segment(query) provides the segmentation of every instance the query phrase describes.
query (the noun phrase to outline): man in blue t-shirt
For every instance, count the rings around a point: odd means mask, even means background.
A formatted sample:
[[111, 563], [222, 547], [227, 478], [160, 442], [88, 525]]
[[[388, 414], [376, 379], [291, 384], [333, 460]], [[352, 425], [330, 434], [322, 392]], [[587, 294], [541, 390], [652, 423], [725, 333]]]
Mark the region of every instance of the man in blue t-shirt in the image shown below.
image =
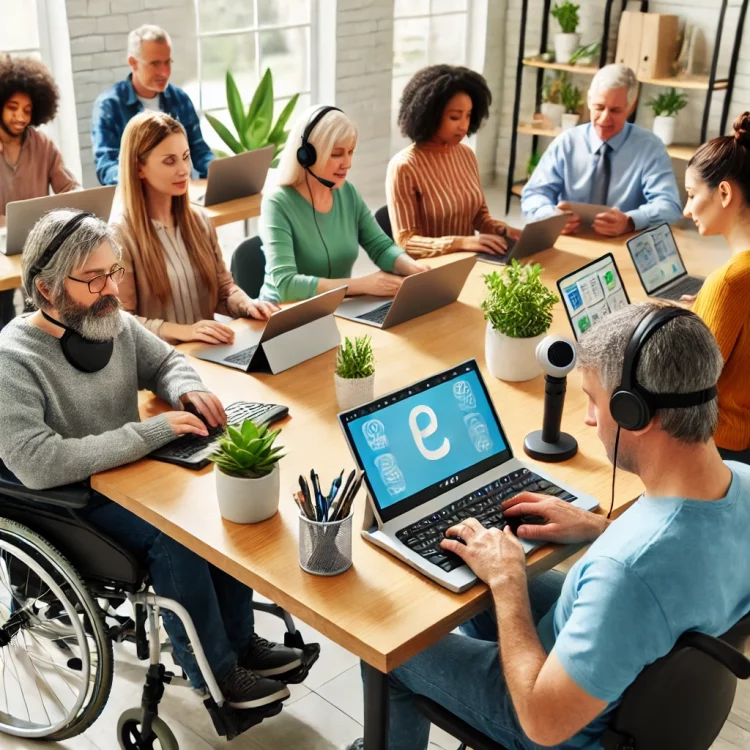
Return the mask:
[[[595, 428], [611, 462], [619, 432], [616, 465], [641, 477], [646, 492], [621, 516], [610, 523], [602, 515], [585, 512], [555, 498], [525, 492], [505, 503], [505, 516], [533, 513], [546, 519], [546, 525], [520, 525], [517, 536], [532, 540], [593, 544], [566, 577], [551, 572], [528, 584], [524, 552], [509, 528], [486, 530], [473, 518], [448, 531], [466, 542], [444, 541], [442, 546], [460, 555], [490, 588], [495, 607], [463, 626], [464, 635], [452, 634], [391, 672], [390, 750], [422, 750], [428, 746], [429, 722], [413, 708], [412, 694], [426, 695], [507, 748], [601, 748], [600, 739], [623, 693], [645, 667], [668, 653], [682, 633], [693, 630], [721, 636], [750, 610], [750, 546], [746, 543], [750, 521], [750, 466], [722, 461], [712, 438], [719, 417], [716, 397], [701, 405], [658, 410], [642, 430], [620, 429], [610, 413], [610, 396], [621, 381], [626, 347], [639, 322], [659, 307], [651, 303], [630, 306], [605, 318], [584, 337], [579, 347], [579, 364], [589, 405], [586, 423]], [[643, 343], [635, 371], [638, 387], [654, 394], [691, 394], [715, 386], [722, 367], [720, 351], [710, 331], [697, 316], [688, 313], [670, 319]], [[362, 748], [360, 739], [351, 748]]]

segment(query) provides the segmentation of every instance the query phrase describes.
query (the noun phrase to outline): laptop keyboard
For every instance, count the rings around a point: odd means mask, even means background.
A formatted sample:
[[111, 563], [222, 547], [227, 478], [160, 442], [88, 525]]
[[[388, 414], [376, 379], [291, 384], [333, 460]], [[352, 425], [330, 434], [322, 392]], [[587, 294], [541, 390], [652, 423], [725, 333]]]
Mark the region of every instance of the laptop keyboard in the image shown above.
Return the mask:
[[502, 529], [507, 525], [500, 507], [503, 502], [522, 491], [537, 492], [555, 496], [568, 502], [575, 500], [575, 496], [526, 469], [521, 469], [505, 476], [465, 496], [439, 511], [397, 532], [396, 537], [414, 552], [448, 572], [465, 564], [458, 555], [446, 551], [440, 548], [440, 542], [445, 536], [446, 530], [467, 518], [474, 517], [486, 528], [494, 527]]
[[694, 277], [686, 276], [679, 280], [658, 295], [659, 297], [676, 301], [679, 301], [682, 295], [693, 295], [698, 293], [703, 285], [704, 280]]
[[[210, 428], [208, 436], [190, 435], [184, 435], [151, 453], [149, 457], [193, 469], [200, 469], [209, 463], [208, 458], [215, 449], [215, 444], [224, 432], [224, 427]], [[257, 425], [273, 423], [285, 417], [288, 413], [288, 407], [279, 405], [247, 402], [240, 401], [229, 405], [225, 408], [228, 424], [234, 426], [238, 425], [247, 419], [252, 419]]]
[[367, 313], [355, 317], [358, 319], [381, 324], [383, 323], [394, 301], [390, 301]]
[[224, 361], [240, 365], [246, 368], [250, 363], [254, 354], [258, 347], [257, 345], [256, 345], [240, 351], [225, 358]]

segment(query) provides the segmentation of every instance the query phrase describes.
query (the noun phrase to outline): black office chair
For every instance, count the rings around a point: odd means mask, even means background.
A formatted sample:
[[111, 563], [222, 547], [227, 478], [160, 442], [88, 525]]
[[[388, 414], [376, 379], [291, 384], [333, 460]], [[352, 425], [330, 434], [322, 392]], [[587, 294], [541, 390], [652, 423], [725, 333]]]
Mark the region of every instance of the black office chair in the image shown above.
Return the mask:
[[[647, 667], [625, 693], [602, 740], [603, 750], [708, 750], [718, 735], [728, 716], [734, 700], [737, 679], [748, 679], [750, 675], [750, 662], [742, 652], [750, 631], [750, 613], [719, 639], [694, 631], [683, 634], [669, 654]], [[460, 750], [508, 750], [425, 696], [416, 696], [415, 705], [430, 721], [460, 741]]]
[[255, 300], [258, 296], [264, 281], [265, 271], [265, 258], [262, 248], [262, 242], [260, 237], [256, 235], [242, 241], [235, 250], [231, 260], [230, 269], [235, 283], [249, 296]]
[[384, 233], [393, 241], [393, 235], [391, 223], [387, 205], [384, 205], [377, 210], [374, 215], [376, 221]]

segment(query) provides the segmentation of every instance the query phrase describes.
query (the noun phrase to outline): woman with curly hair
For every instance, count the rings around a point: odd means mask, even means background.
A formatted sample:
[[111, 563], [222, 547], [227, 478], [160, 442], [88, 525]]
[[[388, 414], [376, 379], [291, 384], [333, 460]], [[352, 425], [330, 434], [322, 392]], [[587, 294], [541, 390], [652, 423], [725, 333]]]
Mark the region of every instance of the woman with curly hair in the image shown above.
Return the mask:
[[484, 77], [464, 67], [433, 65], [418, 71], [406, 85], [401, 99], [398, 121], [402, 134], [414, 142], [390, 160], [386, 182], [388, 206], [395, 242], [415, 258], [431, 257], [451, 252], [472, 251], [504, 254], [507, 249], [506, 237], [517, 238], [520, 232], [491, 217], [481, 186], [476, 156], [470, 147], [462, 143], [464, 138], [475, 133], [489, 114], [491, 94]]
[[50, 72], [40, 61], [32, 58], [12, 58], [8, 55], [0, 54], [0, 217], [4, 217], [6, 204], [14, 201], [46, 196], [51, 188], [55, 194], [81, 188], [73, 174], [65, 168], [61, 153], [49, 137], [38, 131], [37, 127], [52, 120], [57, 112], [59, 92]]

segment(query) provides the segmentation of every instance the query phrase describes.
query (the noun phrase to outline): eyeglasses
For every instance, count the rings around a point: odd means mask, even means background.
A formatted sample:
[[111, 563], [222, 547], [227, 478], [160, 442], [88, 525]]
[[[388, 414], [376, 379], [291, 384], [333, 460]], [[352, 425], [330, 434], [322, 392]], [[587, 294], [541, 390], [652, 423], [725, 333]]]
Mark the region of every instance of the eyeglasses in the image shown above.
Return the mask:
[[115, 285], [119, 285], [123, 280], [125, 272], [124, 268], [118, 266], [108, 273], [98, 275], [89, 280], [83, 280], [68, 276], [69, 279], [79, 283], [84, 283], [88, 285], [89, 292], [92, 294], [100, 294], [106, 286], [108, 279], [111, 279]]

